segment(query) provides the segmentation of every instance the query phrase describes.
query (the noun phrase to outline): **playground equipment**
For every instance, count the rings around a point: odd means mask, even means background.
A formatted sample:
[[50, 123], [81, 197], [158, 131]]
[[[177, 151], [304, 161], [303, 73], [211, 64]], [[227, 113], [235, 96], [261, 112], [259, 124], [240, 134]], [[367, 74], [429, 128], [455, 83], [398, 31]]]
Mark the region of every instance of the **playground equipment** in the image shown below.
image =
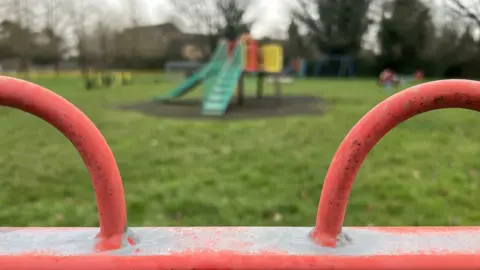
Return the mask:
[[109, 87], [119, 85], [129, 85], [133, 84], [131, 72], [110, 72], [112, 71], [95, 72], [90, 70], [87, 75], [85, 79], [85, 89], [89, 90], [102, 87]]
[[409, 118], [428, 111], [447, 108], [461, 108], [480, 111], [480, 82], [465, 80], [448, 80], [431, 82], [415, 86], [394, 95], [380, 103], [365, 115], [346, 136], [333, 158], [326, 176], [321, 194], [315, 226], [311, 227], [160, 227], [128, 228], [123, 185], [113, 154], [101, 133], [89, 119], [76, 107], [55, 93], [34, 84], [17, 79], [0, 76], [0, 105], [19, 109], [43, 119], [58, 129], [70, 140], [81, 156], [90, 174], [96, 195], [100, 228], [0, 228], [0, 269], [27, 270], [68, 270], [93, 269], [111, 270], [206, 269], [355, 269], [390, 270], [410, 269], [425, 270], [442, 269], [447, 270], [480, 269], [480, 227], [342, 227], [348, 199], [355, 176], [368, 153], [387, 132]]
[[[253, 74], [257, 75], [257, 98], [261, 98], [263, 94], [264, 79], [266, 75], [273, 75], [276, 81], [282, 69], [283, 57], [283, 50], [281, 46], [275, 45], [267, 45], [259, 47], [249, 34], [245, 34], [231, 44], [224, 41], [220, 42], [211, 59], [204, 67], [194, 74], [165, 96], [157, 96], [153, 100], [162, 101], [167, 101], [183, 96], [201, 84], [203, 84], [202, 95], [202, 114], [206, 115], [219, 116], [224, 115], [235, 96], [238, 104], [243, 104], [244, 94], [244, 74]], [[279, 83], [274, 85], [276, 96], [281, 97], [281, 87]]]
[[277, 45], [269, 44], [271, 45], [266, 45], [261, 48], [263, 59], [263, 71], [267, 73], [279, 73], [283, 68], [283, 57], [278, 57], [283, 54], [281, 46]]
[[305, 59], [299, 58], [295, 58], [297, 59], [292, 59], [284, 68], [282, 72], [284, 74], [292, 74], [302, 78], [306, 78], [307, 63]]
[[[261, 68], [258, 57], [259, 55], [257, 42], [248, 35], [245, 35], [241, 37], [242, 42], [245, 44], [244, 59], [244, 71], [247, 72], [256, 72]], [[265, 60], [263, 64], [264, 66], [265, 64]]]
[[154, 100], [161, 101], [169, 101], [169, 100], [181, 97], [188, 93], [203, 82], [207, 78], [212, 74], [218, 71], [223, 63], [226, 61], [222, 58], [225, 58], [227, 53], [226, 42], [220, 42], [212, 56], [209, 62], [206, 64], [198, 71], [186, 80], [181, 83], [181, 84], [171, 91], [165, 96], [158, 96], [154, 98]]

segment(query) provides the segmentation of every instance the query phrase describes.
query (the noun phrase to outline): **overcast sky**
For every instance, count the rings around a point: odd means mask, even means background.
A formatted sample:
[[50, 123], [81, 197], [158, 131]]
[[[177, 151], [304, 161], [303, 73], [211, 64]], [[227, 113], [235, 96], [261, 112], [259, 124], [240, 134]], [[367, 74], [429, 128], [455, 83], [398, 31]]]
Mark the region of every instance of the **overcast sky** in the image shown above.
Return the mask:
[[[286, 29], [289, 23], [290, 19], [288, 16], [288, 10], [284, 2], [289, 0], [255, 0], [255, 4], [252, 11], [260, 11], [262, 15], [252, 30], [252, 35], [256, 37], [262, 37], [262, 36], [278, 32]], [[152, 24], [164, 22], [168, 17], [172, 9], [167, 0], [136, 0], [138, 4], [138, 10], [143, 12], [138, 16], [141, 24]], [[126, 8], [126, 0], [106, 0], [109, 2], [120, 10]]]
[[[251, 8], [252, 13], [257, 13], [256, 22], [252, 30], [252, 34], [255, 38], [259, 38], [270, 35], [278, 36], [287, 30], [290, 20], [288, 7], [286, 3], [292, 3], [294, 0], [255, 0]], [[169, 0], [135, 0], [138, 5], [138, 17], [141, 24], [155, 24], [167, 21], [172, 13], [172, 8], [169, 4]], [[447, 0], [426, 0], [435, 7], [434, 16], [435, 20], [442, 21], [444, 16], [441, 11]], [[112, 4], [108, 6], [117, 8], [121, 13], [126, 11], [128, 0], [104, 0]], [[464, 4], [478, 10], [478, 6], [474, 7], [477, 0], [461, 0]], [[373, 40], [376, 32], [373, 27], [366, 36]], [[259, 11], [261, 16], [257, 15]]]

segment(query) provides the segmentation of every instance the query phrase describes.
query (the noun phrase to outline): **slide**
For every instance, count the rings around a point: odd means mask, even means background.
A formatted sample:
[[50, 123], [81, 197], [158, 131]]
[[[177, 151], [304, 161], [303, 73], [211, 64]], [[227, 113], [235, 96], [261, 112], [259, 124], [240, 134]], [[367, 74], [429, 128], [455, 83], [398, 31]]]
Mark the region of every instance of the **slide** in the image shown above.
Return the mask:
[[207, 78], [215, 73], [214, 71], [220, 67], [224, 66], [226, 59], [227, 44], [223, 41], [217, 48], [214, 53], [209, 62], [203, 66], [201, 70], [197, 72], [184, 81], [177, 87], [171, 91], [165, 96], [158, 96], [153, 99], [159, 101], [167, 101], [173, 99], [178, 98], [186, 94], [195, 88], [203, 82]]
[[226, 60], [221, 68], [221, 69], [212, 76], [208, 78], [205, 84], [203, 100], [202, 101], [202, 115], [220, 116], [224, 115], [233, 96], [243, 73], [244, 69], [243, 63], [244, 59], [244, 45], [240, 43], [236, 47], [230, 59]]

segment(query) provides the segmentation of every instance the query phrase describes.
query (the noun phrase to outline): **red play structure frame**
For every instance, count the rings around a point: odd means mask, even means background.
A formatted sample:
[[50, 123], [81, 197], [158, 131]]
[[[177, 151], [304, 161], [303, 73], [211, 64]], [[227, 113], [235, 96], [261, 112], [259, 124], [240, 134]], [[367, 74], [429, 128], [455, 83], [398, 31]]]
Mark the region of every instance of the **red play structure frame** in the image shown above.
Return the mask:
[[[310, 235], [303, 230], [292, 228], [252, 228], [246, 227], [194, 228], [148, 228], [128, 230], [125, 202], [121, 177], [113, 155], [101, 133], [83, 113], [66, 100], [52, 92], [34, 84], [12, 78], [0, 76], [0, 105], [16, 108], [40, 117], [58, 129], [71, 141], [82, 157], [91, 176], [96, 195], [100, 225], [100, 230], [89, 252], [74, 254], [51, 251], [75, 240], [69, 237], [61, 238], [63, 234], [74, 235], [83, 228], [0, 228], [0, 269], [18, 270], [49, 269], [79, 270], [83, 269], [120, 270], [135, 269], [139, 270], [156, 269], [480, 269], [480, 227], [388, 227], [342, 228], [348, 197], [357, 172], [368, 153], [386, 133], [400, 123], [420, 113], [443, 108], [462, 108], [480, 111], [480, 82], [464, 80], [450, 80], [431, 82], [415, 86], [394, 95], [382, 102], [365, 115], [346, 136], [333, 159], [324, 182], [315, 226]], [[35, 233], [60, 237], [54, 245], [44, 248], [18, 247], [22, 234], [35, 235]], [[161, 252], [146, 252], [162, 245], [169, 247]], [[29, 243], [42, 246], [33, 236]], [[136, 230], [147, 232], [143, 235], [135, 236]], [[3, 235], [16, 235], [17, 237], [2, 238]], [[21, 251], [15, 253], [9, 249]]]

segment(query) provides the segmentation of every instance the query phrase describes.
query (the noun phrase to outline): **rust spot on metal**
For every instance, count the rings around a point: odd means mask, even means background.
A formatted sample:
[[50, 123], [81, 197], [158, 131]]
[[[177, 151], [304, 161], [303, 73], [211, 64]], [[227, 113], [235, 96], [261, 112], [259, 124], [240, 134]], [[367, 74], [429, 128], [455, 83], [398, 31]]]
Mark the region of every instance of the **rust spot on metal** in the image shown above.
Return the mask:
[[465, 93], [456, 93], [454, 97], [457, 100], [465, 104], [469, 105], [473, 103], [471, 96]]
[[[325, 247], [336, 247], [330, 240], [338, 236], [343, 224], [348, 198], [357, 172], [366, 156], [378, 141], [390, 130], [407, 119], [424, 112], [442, 108], [462, 108], [480, 111], [480, 82], [463, 80], [445, 80], [423, 84], [407, 89], [388, 98], [368, 112], [351, 130], [341, 144], [331, 163], [324, 182], [317, 215], [316, 225], [312, 235], [313, 241]], [[332, 210], [329, 206], [332, 201], [335, 206]], [[327, 206], [327, 200], [331, 201]], [[359, 146], [361, 141], [363, 145]], [[389, 110], [385, 111], [388, 106]]]
[[444, 103], [444, 98], [445, 97], [442, 96], [434, 98], [433, 102], [436, 104], [440, 104]]
[[351, 145], [353, 147], [357, 147], [361, 146], [361, 145], [360, 141], [356, 140], [354, 140]]

